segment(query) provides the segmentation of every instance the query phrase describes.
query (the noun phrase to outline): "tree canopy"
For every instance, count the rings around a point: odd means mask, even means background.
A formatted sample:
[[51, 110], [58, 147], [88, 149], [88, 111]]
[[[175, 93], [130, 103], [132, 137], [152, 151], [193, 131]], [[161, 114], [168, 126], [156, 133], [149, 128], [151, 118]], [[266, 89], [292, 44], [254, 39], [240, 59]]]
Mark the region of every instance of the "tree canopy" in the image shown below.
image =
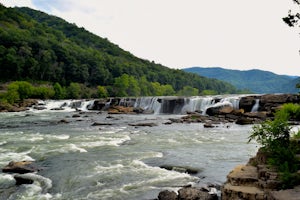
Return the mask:
[[[231, 93], [238, 93], [239, 91], [233, 86], [226, 82], [203, 77], [180, 70], [172, 69], [150, 61], [138, 58], [114, 44], [86, 30], [57, 17], [38, 11], [28, 8], [7, 8], [0, 4], [0, 82], [19, 81], [28, 81], [32, 83], [45, 82], [54, 84], [57, 83], [62, 87], [69, 87], [73, 83], [82, 84], [89, 88], [105, 87], [107, 92], [101, 91], [102, 95], [118, 96], [119, 95], [148, 95], [155, 94], [154, 90], [163, 90], [162, 94], [175, 94], [186, 86], [197, 89], [200, 93], [205, 90], [213, 91], [218, 94]], [[56, 85], [55, 90], [60, 91], [58, 85]]]

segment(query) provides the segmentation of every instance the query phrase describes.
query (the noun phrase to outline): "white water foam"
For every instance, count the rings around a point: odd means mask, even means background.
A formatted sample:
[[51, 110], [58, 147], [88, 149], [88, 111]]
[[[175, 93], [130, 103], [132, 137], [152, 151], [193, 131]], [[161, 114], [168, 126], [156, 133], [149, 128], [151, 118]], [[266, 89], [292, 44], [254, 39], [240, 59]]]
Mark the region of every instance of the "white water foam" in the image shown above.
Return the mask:
[[83, 153], [88, 152], [86, 149], [79, 147], [74, 144], [68, 144], [66, 145], [58, 151], [65, 153], [66, 152], [78, 152]]
[[70, 135], [63, 134], [61, 135], [46, 135], [45, 137], [49, 138], [47, 139], [63, 140], [68, 140], [70, 137]]
[[49, 189], [53, 188], [52, 187], [52, 183], [51, 179], [47, 178], [37, 174], [33, 173], [27, 173], [25, 174], [21, 174], [15, 175], [15, 176], [26, 179], [33, 180], [35, 184], [37, 184], [41, 189], [41, 193], [47, 193]]
[[8, 188], [14, 186], [16, 182], [13, 176], [14, 175], [6, 174], [0, 174], [0, 188], [3, 189]]
[[8, 152], [0, 153], [0, 165], [4, 165], [3, 166], [8, 164], [9, 162], [17, 160], [18, 161], [36, 161], [33, 158], [28, 155], [31, 151], [28, 151], [24, 152], [17, 153], [13, 152]]
[[131, 138], [127, 135], [124, 136], [119, 138], [113, 137], [97, 137], [97, 140], [99, 141], [94, 141], [84, 142], [80, 143], [80, 146], [92, 148], [96, 147], [105, 146], [119, 146], [125, 142], [131, 140]]
[[193, 184], [191, 183], [200, 179], [189, 175], [189, 174], [166, 170], [159, 167], [153, 167], [146, 164], [140, 160], [132, 160], [131, 162], [124, 164], [117, 164], [105, 167], [101, 166], [97, 166], [95, 169], [98, 173], [111, 174], [111, 173], [116, 174], [125, 175], [127, 174], [133, 176], [141, 176], [139, 179], [125, 183], [119, 187], [115, 187], [110, 189], [99, 190], [91, 192], [87, 195], [87, 199], [111, 199], [114, 197], [117, 199], [122, 198], [126, 198], [126, 195], [132, 195], [132, 193], [137, 194], [141, 194], [145, 191], [149, 191], [160, 190], [163, 188], [174, 189], [174, 190], [179, 189], [180, 186], [188, 184]]
[[252, 112], [257, 112], [259, 107], [259, 99], [257, 99], [256, 98], [255, 103], [252, 108], [251, 111]]

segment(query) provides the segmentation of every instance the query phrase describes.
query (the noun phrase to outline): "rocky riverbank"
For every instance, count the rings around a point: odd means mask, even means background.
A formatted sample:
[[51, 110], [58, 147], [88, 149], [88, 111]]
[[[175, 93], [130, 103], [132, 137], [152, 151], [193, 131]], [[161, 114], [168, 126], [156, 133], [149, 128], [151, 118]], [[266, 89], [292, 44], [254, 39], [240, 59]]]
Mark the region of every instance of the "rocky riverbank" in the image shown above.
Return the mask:
[[12, 104], [1, 102], [0, 103], [0, 112], [19, 112], [28, 110], [28, 108], [34, 106], [38, 105], [38, 100], [36, 99], [26, 99], [22, 101], [21, 102]]
[[276, 170], [270, 166], [265, 163], [267, 159], [265, 154], [259, 149], [256, 156], [250, 159], [246, 165], [242, 165], [238, 166], [234, 169], [228, 174], [226, 183], [222, 187], [222, 200], [241, 200], [239, 199], [248, 200], [299, 200], [300, 192], [300, 186], [297, 186], [292, 189], [280, 190], [281, 182], [279, 179], [279, 176]]
[[[239, 102], [239, 109], [235, 109], [232, 105], [222, 104], [210, 107], [206, 110], [206, 116], [196, 112], [188, 113], [183, 117], [179, 120], [171, 119], [171, 122], [182, 123], [204, 123], [204, 127], [211, 128], [217, 126], [221, 123], [235, 123], [241, 125], [251, 124], [255, 124], [260, 123], [268, 119], [273, 119], [275, 111], [281, 108], [282, 105], [288, 103], [300, 103], [300, 99], [299, 95], [287, 94], [267, 94], [269, 95], [253, 96], [246, 96], [241, 98]], [[290, 122], [294, 124], [299, 124], [299, 122], [295, 121]], [[253, 110], [254, 106], [257, 109]]]

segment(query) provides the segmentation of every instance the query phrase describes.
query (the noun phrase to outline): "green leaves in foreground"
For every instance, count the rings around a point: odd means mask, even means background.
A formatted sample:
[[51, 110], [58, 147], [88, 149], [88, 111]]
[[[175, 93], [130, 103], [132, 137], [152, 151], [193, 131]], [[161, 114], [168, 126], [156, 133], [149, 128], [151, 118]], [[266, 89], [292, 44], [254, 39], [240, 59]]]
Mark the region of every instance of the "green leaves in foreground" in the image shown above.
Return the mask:
[[267, 164], [274, 166], [278, 170], [282, 184], [281, 186], [283, 189], [292, 187], [295, 185], [300, 183], [300, 176], [296, 173], [298, 170], [299, 161], [295, 155], [300, 151], [299, 145], [297, 141], [290, 138], [291, 132], [290, 133], [291, 128], [288, 123], [288, 120], [299, 119], [300, 113], [300, 105], [296, 104], [285, 104], [280, 110], [276, 112], [274, 120], [270, 120], [266, 121], [259, 125], [254, 126], [252, 133], [249, 138], [249, 142], [254, 139], [261, 145], [263, 150], [268, 156]]

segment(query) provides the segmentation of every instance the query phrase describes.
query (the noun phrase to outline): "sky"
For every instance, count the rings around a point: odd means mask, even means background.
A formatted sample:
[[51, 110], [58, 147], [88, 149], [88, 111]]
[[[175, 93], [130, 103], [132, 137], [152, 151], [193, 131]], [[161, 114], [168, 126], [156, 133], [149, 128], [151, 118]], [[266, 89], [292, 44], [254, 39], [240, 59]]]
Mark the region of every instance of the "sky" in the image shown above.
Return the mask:
[[105, 38], [138, 57], [159, 63], [170, 68], [182, 69], [195, 66], [208, 67], [218, 67], [241, 70], [258, 69], [286, 75], [295, 75], [300, 76], [300, 28], [289, 28], [281, 19], [287, 15], [289, 10], [300, 10], [291, 0], [181, 0], [0, 0], [2, 4], [8, 7], [24, 6], [43, 11], [49, 14], [60, 17], [95, 34]]

